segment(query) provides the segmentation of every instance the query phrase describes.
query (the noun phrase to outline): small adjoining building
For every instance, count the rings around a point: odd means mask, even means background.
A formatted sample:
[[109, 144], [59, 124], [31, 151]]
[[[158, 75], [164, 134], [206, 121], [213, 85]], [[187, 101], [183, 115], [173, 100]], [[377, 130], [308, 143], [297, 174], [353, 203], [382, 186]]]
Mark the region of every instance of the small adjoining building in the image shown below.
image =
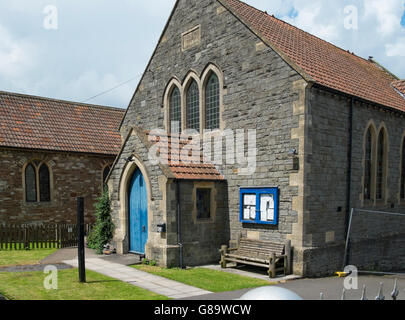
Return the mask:
[[0, 92], [0, 224], [76, 223], [76, 197], [84, 197], [85, 203], [86, 223], [94, 222], [94, 203], [101, 194], [105, 180], [113, 162], [120, 149], [121, 139], [118, 128], [125, 111], [121, 109], [52, 99], [7, 92]]
[[[291, 239], [293, 250], [293, 270], [295, 274], [306, 275], [329, 274], [342, 268], [346, 236], [351, 208], [390, 212], [405, 212], [405, 83], [372, 59], [364, 59], [237, 0], [178, 0], [163, 31], [158, 44], [130, 103], [120, 127], [123, 145], [108, 178], [115, 229], [114, 244], [120, 253], [133, 252], [142, 254], [164, 266], [195, 265], [219, 261], [219, 248], [230, 241], [234, 243], [241, 237], [282, 243]], [[405, 267], [405, 222], [382, 214], [363, 216], [353, 226], [350, 264], [374, 268], [396, 269]], [[179, 161], [179, 146], [187, 145], [188, 138], [175, 138], [177, 132], [185, 133], [190, 129], [195, 130], [189, 139], [210, 130], [237, 136], [238, 129], [245, 132], [242, 151], [235, 151], [236, 157], [249, 149], [248, 130], [255, 133], [255, 148], [251, 162], [240, 162]], [[150, 152], [157, 148], [166, 161], [155, 161]]]

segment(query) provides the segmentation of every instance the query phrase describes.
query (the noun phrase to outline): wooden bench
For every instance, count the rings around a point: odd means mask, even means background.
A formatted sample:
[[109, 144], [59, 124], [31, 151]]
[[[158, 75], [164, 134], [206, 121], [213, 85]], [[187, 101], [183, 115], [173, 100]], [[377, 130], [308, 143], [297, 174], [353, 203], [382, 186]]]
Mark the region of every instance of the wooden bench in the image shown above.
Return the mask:
[[275, 243], [267, 241], [263, 241], [241, 238], [236, 248], [229, 248], [225, 245], [221, 247], [221, 259], [220, 263], [222, 268], [227, 268], [227, 262], [231, 262], [268, 268], [268, 273], [271, 278], [274, 278], [278, 272], [283, 271], [285, 276], [291, 274], [291, 241], [289, 240], [284, 244]]

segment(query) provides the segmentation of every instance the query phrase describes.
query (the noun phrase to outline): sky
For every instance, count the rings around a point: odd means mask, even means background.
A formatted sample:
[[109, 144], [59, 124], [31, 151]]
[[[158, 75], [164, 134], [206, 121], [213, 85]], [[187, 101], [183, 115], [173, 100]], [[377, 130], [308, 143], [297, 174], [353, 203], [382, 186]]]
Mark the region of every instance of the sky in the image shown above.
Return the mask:
[[[96, 104], [126, 108], [156, 45], [176, 0], [0, 0], [0, 90]], [[246, 0], [245, 2], [334, 44], [365, 58], [371, 56], [400, 78], [405, 80], [405, 0], [341, 0], [337, 1], [319, 0]]]

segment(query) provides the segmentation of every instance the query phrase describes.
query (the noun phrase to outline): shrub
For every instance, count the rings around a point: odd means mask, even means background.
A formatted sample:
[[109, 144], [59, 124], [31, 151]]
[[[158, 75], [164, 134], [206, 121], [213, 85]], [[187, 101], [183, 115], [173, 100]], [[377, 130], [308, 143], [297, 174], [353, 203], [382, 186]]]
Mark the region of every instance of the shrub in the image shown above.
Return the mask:
[[110, 201], [107, 188], [105, 189], [101, 197], [97, 199], [95, 206], [96, 212], [96, 222], [91, 231], [88, 237], [88, 246], [91, 248], [96, 250], [98, 254], [102, 254], [105, 245], [109, 243], [113, 237], [114, 227], [111, 217], [111, 210]]

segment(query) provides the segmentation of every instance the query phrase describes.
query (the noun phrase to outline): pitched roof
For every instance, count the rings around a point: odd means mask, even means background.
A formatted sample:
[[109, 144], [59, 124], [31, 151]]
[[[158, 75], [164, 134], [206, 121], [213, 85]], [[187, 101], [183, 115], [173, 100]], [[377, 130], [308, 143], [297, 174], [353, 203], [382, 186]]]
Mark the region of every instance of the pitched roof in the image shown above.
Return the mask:
[[[146, 134], [150, 143], [157, 144], [158, 142], [160, 157], [168, 167], [174, 178], [184, 180], [225, 180], [221, 173], [216, 169], [215, 165], [204, 160], [201, 144], [197, 144], [197, 142], [191, 139], [186, 139], [180, 136], [174, 139], [172, 136], [164, 134], [162, 135], [154, 134], [147, 132]], [[195, 154], [191, 152], [184, 157], [182, 153], [185, 149], [189, 150], [192, 149], [198, 152]]]
[[385, 69], [373, 61], [364, 59], [337, 47], [330, 43], [314, 36], [289, 24], [238, 0], [217, 0], [246, 25], [266, 43], [282, 56], [287, 62], [308, 80], [329, 88], [385, 106], [405, 111], [405, 99], [395, 90], [391, 84], [398, 79]]
[[5, 147], [37, 149], [115, 155], [119, 152], [121, 145], [121, 138], [118, 128], [125, 111], [122, 109], [71, 102], [0, 91], [0, 147]]
[[392, 86], [401, 93], [405, 98], [405, 80], [397, 80], [392, 83]]

